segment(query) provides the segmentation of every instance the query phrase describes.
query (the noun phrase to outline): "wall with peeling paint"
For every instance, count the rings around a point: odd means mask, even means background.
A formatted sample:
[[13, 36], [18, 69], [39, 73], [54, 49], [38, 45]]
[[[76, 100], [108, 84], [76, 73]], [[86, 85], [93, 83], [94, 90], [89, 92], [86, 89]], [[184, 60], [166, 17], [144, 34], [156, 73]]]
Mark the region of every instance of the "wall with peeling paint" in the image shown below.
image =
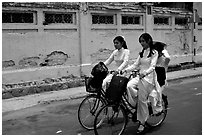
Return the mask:
[[[43, 32], [41, 33], [31, 33], [21, 34], [17, 33], [9, 34], [3, 34], [2, 37], [2, 42], [3, 48], [2, 46], [3, 53], [8, 53], [6, 54], [2, 54], [2, 61], [6, 61], [11, 60], [15, 62], [15, 68], [25, 68], [26, 66], [31, 67], [49, 66], [62, 65], [78, 65], [79, 63], [78, 39], [76, 39], [78, 36], [76, 32], [74, 32], [70, 35], [63, 34], [59, 33], [51, 33]], [[58, 60], [59, 64], [56, 64], [58, 63], [54, 60]]]
[[[146, 20], [147, 28], [145, 28], [144, 23], [139, 26], [124, 26], [120, 24], [120, 15], [133, 12], [131, 10], [121, 11], [107, 10], [99, 11], [90, 10], [81, 12], [75, 11], [77, 21], [75, 26], [65, 26], [61, 27], [57, 26], [52, 26], [50, 29], [46, 26], [42, 26], [42, 9], [35, 9], [41, 19], [38, 25], [36, 25], [34, 30], [32, 26], [29, 30], [27, 26], [21, 26], [21, 29], [18, 29], [18, 25], [11, 25], [10, 30], [8, 25], [3, 25], [2, 36], [2, 59], [3, 75], [2, 79], [3, 83], [17, 83], [20, 81], [29, 81], [41, 79], [48, 77], [55, 78], [73, 74], [78, 76], [91, 73], [90, 72], [92, 65], [100, 61], [103, 61], [108, 58], [114, 49], [112, 40], [118, 35], [123, 35], [130, 50], [130, 62], [136, 58], [141, 50], [141, 47], [138, 41], [139, 36], [147, 30], [150, 30], [152, 36], [155, 41], [161, 41], [167, 43], [168, 47], [167, 48], [173, 60], [169, 64], [174, 64], [182, 62], [192, 61], [191, 57], [192, 51], [192, 41], [191, 30], [183, 27], [173, 25], [169, 27], [160, 27], [152, 25], [153, 21], [151, 17]], [[91, 15], [96, 12], [99, 13], [108, 13], [112, 12], [116, 15], [116, 19], [119, 24], [111, 26], [101, 25], [97, 26], [91, 25]], [[202, 26], [198, 26], [196, 35], [197, 37], [197, 54], [202, 55]], [[196, 61], [202, 61], [201, 56], [197, 56]], [[137, 13], [145, 16], [141, 11]], [[60, 12], [60, 9], [56, 10]]]

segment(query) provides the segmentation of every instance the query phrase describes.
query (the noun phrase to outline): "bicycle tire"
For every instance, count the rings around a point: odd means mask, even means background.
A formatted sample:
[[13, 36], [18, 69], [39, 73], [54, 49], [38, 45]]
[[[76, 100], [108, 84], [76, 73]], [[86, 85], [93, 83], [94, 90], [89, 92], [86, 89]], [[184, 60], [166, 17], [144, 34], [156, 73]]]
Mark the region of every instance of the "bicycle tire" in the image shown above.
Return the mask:
[[163, 95], [162, 94], [162, 108], [163, 108], [161, 112], [160, 113], [155, 115], [151, 115], [147, 121], [146, 120], [146, 124], [150, 127], [156, 127], [161, 125], [165, 119], [167, 115], [167, 110], [168, 104], [167, 97], [165, 100]]
[[[103, 99], [99, 97], [95, 94], [90, 94], [92, 95], [89, 95], [84, 99], [83, 100], [79, 106], [78, 111], [78, 120], [81, 126], [86, 129], [88, 130], [92, 130], [94, 129], [93, 124], [94, 126], [94, 122], [95, 116], [97, 112], [100, 108], [101, 107], [105, 105], [105, 103]], [[99, 102], [96, 102], [97, 101]]]
[[[119, 135], [123, 134], [124, 131], [128, 122], [128, 119], [125, 110], [125, 108], [120, 105], [117, 109], [118, 110], [113, 109], [116, 108], [116, 105], [107, 105], [100, 109], [96, 115], [94, 122], [94, 131], [95, 135]], [[100, 120], [100, 123], [97, 121]], [[101, 120], [102, 119], [104, 120]]]

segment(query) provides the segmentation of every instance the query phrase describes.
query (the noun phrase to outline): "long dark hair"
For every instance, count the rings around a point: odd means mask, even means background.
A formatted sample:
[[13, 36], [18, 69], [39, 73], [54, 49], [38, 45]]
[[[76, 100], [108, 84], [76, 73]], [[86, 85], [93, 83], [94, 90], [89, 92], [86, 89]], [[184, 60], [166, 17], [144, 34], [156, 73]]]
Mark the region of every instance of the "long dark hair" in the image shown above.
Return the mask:
[[158, 53], [158, 57], [160, 57], [164, 54], [162, 52], [164, 49], [164, 47], [168, 46], [164, 43], [156, 41], [153, 42], [153, 44], [156, 51], [157, 49]]
[[[149, 44], [148, 42], [150, 49], [150, 51], [148, 57], [147, 55], [148, 58], [152, 56], [151, 55], [155, 54], [153, 52], [154, 47], [153, 44], [153, 40], [150, 34], [146, 33], [143, 33], [139, 38], [139, 42], [141, 42], [141, 38], [143, 38], [147, 43], [149, 40]], [[141, 59], [143, 57], [144, 49], [145, 51], [144, 47], [140, 53], [140, 54]]]
[[116, 39], [117, 40], [122, 43], [122, 47], [125, 49], [128, 49], [126, 42], [122, 36], [117, 36], [113, 39], [113, 43]]

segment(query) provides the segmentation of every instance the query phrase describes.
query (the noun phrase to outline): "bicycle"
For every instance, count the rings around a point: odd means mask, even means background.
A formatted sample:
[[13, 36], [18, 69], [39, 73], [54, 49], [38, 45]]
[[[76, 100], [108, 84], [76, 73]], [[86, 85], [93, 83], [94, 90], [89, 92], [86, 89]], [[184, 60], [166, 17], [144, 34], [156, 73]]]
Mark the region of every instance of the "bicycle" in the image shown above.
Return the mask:
[[[105, 97], [105, 92], [101, 87], [97, 89], [96, 89], [89, 87], [88, 82], [89, 78], [92, 78], [90, 77], [85, 77], [85, 83], [86, 91], [90, 94], [83, 99], [79, 106], [78, 111], [78, 120], [81, 126], [86, 129], [89, 130], [93, 130], [94, 128], [94, 121], [96, 113], [101, 108], [107, 104], [107, 101]], [[115, 71], [109, 71], [110, 75], [111, 74], [115, 73]], [[100, 124], [100, 121], [99, 122]]]
[[[112, 134], [119, 135], [123, 134], [124, 130], [125, 130], [128, 123], [129, 118], [132, 118], [133, 118], [134, 114], [131, 110], [135, 109], [135, 111], [137, 107], [137, 103], [136, 102], [136, 107], [132, 106], [128, 101], [127, 94], [127, 92], [124, 92], [123, 96], [122, 94], [122, 98], [119, 103], [112, 104], [108, 103], [100, 109], [97, 113], [95, 117], [94, 124], [94, 133], [97, 135], [104, 134]], [[154, 127], [161, 125], [166, 117], [168, 104], [167, 98], [165, 98], [165, 95], [162, 95], [162, 108], [163, 108], [161, 112], [155, 115], [156, 114], [150, 114], [150, 115], [149, 119], [145, 123], [147, 126]], [[129, 79], [132, 77], [136, 77], [134, 76], [139, 75], [138, 71], [134, 71], [131, 75], [130, 73]], [[137, 120], [133, 119], [133, 122], [138, 122], [140, 125], [140, 122], [136, 119]], [[148, 108], [151, 108], [151, 104], [149, 102], [148, 104]], [[99, 121], [100, 119], [100, 123]]]

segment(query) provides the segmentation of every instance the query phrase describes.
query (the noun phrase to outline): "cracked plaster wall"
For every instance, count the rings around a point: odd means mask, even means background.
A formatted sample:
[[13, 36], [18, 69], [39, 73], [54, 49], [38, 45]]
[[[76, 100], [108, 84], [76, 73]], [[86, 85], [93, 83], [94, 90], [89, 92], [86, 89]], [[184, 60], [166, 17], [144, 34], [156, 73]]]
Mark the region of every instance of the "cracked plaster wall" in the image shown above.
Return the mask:
[[3, 40], [2, 38], [3, 48], [3, 52], [8, 54], [2, 54], [2, 64], [3, 69], [19, 69], [31, 67], [53, 66], [58, 65], [64, 65], [71, 64], [75, 65], [79, 64], [79, 61], [78, 40], [76, 40], [77, 35], [73, 32], [72, 35], [65, 35], [58, 33], [49, 33], [43, 32], [45, 33], [29, 33], [21, 34], [17, 33], [11, 34], [3, 34]]
[[[3, 50], [2, 59], [2, 64], [3, 70], [13, 70], [33, 68], [43, 68], [42, 71], [38, 72], [40, 76], [44, 75], [44, 77], [56, 77], [64, 75], [70, 74], [74, 71], [78, 71], [80, 63], [84, 64], [88, 64], [95, 63], [99, 61], [103, 61], [108, 58], [114, 49], [113, 42], [114, 37], [118, 35], [123, 35], [125, 39], [130, 50], [130, 59], [134, 59], [138, 56], [138, 52], [141, 51], [141, 47], [138, 41], [139, 36], [145, 31], [144, 25], [139, 26], [139, 28], [128, 28], [119, 26], [116, 28], [115, 26], [111, 28], [112, 27], [95, 27], [91, 26], [90, 21], [91, 12], [87, 11], [85, 14], [81, 13], [82, 14], [80, 22], [83, 22], [81, 26], [81, 48], [79, 42], [79, 33], [78, 28], [64, 28], [46, 29], [44, 28], [43, 32], [38, 32], [41, 28], [39, 30], [35, 30], [35, 28], [26, 29], [2, 29], [2, 52]], [[172, 29], [176, 26], [172, 26], [172, 27], [169, 31], [165, 28], [157, 30], [153, 30], [152, 36], [154, 40], [160, 41], [164, 42], [168, 44], [168, 49], [171, 55], [177, 55], [190, 54], [192, 49], [186, 48], [185, 50], [183, 49], [184, 45], [191, 48], [191, 36], [189, 31], [185, 32], [181, 29], [176, 30]], [[197, 37], [197, 49], [198, 53], [202, 53], [202, 27], [200, 27], [196, 35]], [[77, 70], [76, 68], [69, 69], [62, 66], [71, 66], [77, 66]], [[54, 68], [56, 66], [62, 67], [59, 69], [63, 69], [63, 72], [58, 72], [61, 70]], [[49, 66], [50, 68], [49, 73], [43, 66]], [[34, 74], [28, 73], [29, 77]], [[29, 72], [30, 71], [25, 71], [24, 75]], [[80, 55], [82, 60], [80, 62]], [[119, 15], [122, 13], [116, 13]], [[116, 21], [120, 23], [120, 20]], [[150, 21], [146, 23], [152, 23]], [[6, 77], [10, 77], [8, 74]]]

